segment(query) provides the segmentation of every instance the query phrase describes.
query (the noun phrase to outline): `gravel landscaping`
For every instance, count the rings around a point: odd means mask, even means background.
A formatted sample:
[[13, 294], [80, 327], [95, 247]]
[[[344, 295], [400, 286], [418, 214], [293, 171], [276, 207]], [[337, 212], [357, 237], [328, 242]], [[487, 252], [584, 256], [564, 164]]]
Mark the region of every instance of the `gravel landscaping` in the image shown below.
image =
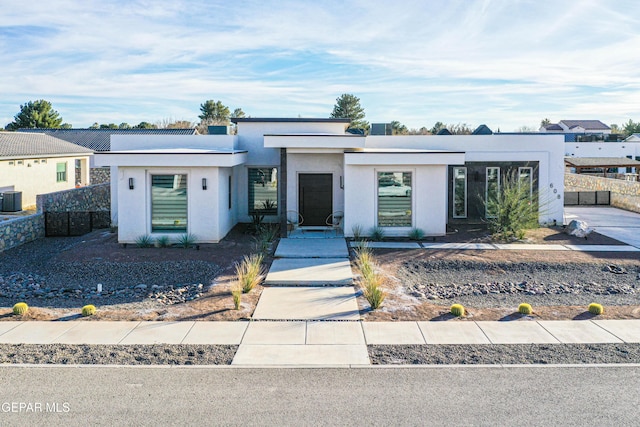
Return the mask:
[[634, 265], [620, 266], [605, 262], [583, 263], [525, 262], [484, 262], [436, 259], [434, 260], [417, 260], [406, 262], [398, 269], [397, 276], [400, 282], [404, 284], [407, 293], [415, 298], [437, 304], [449, 305], [453, 301], [476, 308], [495, 307], [511, 307], [525, 301], [538, 306], [569, 305], [586, 305], [594, 301], [609, 305], [640, 305], [640, 266]]
[[20, 344], [15, 345], [5, 344], [0, 344], [0, 364], [102, 364], [137, 365], [230, 365], [232, 361], [238, 346], [234, 345], [118, 345], [76, 345], [54, 344], [42, 345]]
[[371, 345], [367, 347], [372, 364], [377, 365], [390, 365], [445, 364], [593, 364], [616, 363], [640, 363], [640, 344], [553, 344], [473, 345]]

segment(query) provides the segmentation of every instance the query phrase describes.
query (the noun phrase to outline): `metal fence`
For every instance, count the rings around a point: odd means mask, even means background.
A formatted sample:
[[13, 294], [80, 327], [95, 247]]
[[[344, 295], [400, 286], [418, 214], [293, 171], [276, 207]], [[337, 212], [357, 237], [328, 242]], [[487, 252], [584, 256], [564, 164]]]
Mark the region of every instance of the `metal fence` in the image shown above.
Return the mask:
[[573, 192], [564, 192], [564, 206], [590, 205], [610, 205], [610, 191], [577, 191]]
[[98, 211], [88, 212], [45, 212], [45, 236], [49, 237], [80, 236], [88, 233], [94, 229], [108, 228], [110, 225], [110, 211]]

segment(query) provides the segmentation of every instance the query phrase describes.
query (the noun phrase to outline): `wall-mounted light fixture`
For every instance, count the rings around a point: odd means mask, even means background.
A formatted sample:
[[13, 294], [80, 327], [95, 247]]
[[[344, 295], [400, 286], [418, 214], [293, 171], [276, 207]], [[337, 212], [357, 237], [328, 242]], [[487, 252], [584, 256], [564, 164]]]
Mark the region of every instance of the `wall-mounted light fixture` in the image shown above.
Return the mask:
[[207, 178], [202, 178], [202, 188], [203, 190], [207, 190]]
[[134, 189], [134, 178], [130, 177], [128, 181], [129, 183], [129, 189], [132, 190]]
[[344, 180], [343, 176], [340, 176], [340, 188], [343, 189], [344, 189]]

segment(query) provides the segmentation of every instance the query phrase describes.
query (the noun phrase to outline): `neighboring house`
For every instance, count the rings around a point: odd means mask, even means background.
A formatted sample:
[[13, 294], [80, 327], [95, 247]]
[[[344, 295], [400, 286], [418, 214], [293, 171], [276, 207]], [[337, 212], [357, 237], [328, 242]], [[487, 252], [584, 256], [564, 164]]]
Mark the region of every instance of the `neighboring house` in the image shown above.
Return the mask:
[[540, 127], [539, 132], [544, 133], [563, 134], [566, 142], [577, 142], [613, 141], [617, 141], [618, 136], [611, 134], [611, 128], [599, 120], [562, 120], [556, 124], [551, 123]]
[[112, 167], [112, 222], [118, 225], [118, 240], [124, 243], [134, 242], [141, 235], [171, 236], [177, 233], [192, 233], [199, 242], [218, 242], [239, 222], [250, 222], [253, 215], [264, 216], [266, 221], [285, 223], [289, 220], [303, 219], [301, 226], [326, 226], [332, 214], [340, 218], [345, 235], [350, 236], [357, 225], [367, 232], [373, 227], [383, 227], [387, 236], [407, 236], [413, 228], [420, 228], [429, 236], [444, 236], [448, 224], [485, 221], [487, 215], [484, 200], [499, 190], [506, 176], [513, 174], [541, 197], [540, 222], [562, 222], [564, 171], [562, 137], [546, 135], [448, 135], [366, 136], [347, 133], [348, 119], [310, 119], [236, 118], [237, 135], [181, 136], [177, 137], [159, 136], [113, 135], [110, 152], [96, 153], [96, 165]]
[[635, 133], [633, 134], [632, 134], [623, 141], [623, 142], [627, 143], [628, 142], [640, 142], [640, 135], [639, 133]]
[[[640, 160], [640, 139], [634, 140], [629, 137], [623, 141], [617, 142], [565, 142], [565, 156], [569, 157], [586, 158], [611, 158]], [[638, 168], [629, 166], [627, 167], [616, 167], [612, 166], [611, 168], [619, 173], [638, 173]]]
[[[111, 135], [169, 135], [173, 136], [182, 135], [193, 135], [197, 134], [196, 128], [184, 129], [86, 129], [34, 128], [21, 128], [17, 132], [30, 132], [43, 133], [66, 141], [89, 149], [95, 152], [101, 152], [110, 151], [110, 141]], [[100, 183], [109, 181], [109, 174], [96, 168], [93, 157], [90, 163], [92, 183]]]
[[15, 191], [21, 192], [22, 206], [26, 208], [36, 204], [36, 195], [74, 188], [78, 186], [88, 185], [90, 183], [88, 167], [93, 151], [48, 135], [37, 133], [0, 132], [0, 192]]

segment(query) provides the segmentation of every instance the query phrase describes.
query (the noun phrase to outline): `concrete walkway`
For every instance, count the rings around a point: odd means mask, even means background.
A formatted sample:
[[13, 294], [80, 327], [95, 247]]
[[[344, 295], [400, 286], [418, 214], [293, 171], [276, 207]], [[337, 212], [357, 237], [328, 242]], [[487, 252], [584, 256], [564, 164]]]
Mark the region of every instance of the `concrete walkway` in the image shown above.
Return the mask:
[[575, 207], [565, 207], [565, 222], [567, 223], [574, 219], [584, 220], [589, 227], [601, 234], [632, 246], [636, 248], [640, 248], [640, 214], [612, 207], [602, 206], [597, 207], [581, 206]]
[[[527, 244], [523, 243], [505, 244], [481, 243], [439, 243], [417, 242], [367, 242], [368, 247], [376, 249], [419, 249], [442, 250], [530, 250], [561, 251], [600, 252], [636, 252], [640, 251], [640, 237], [637, 247], [630, 245], [571, 245], [549, 244]], [[360, 243], [354, 242], [350, 242], [350, 247], [356, 247]], [[620, 238], [615, 239], [622, 241]]]
[[367, 345], [413, 344], [418, 345], [457, 344], [529, 344], [534, 343], [557, 344], [588, 343], [640, 343], [640, 320], [527, 321], [451, 321], [369, 322], [277, 321], [229, 322], [152, 322], [74, 321], [62, 322], [40, 321], [0, 321], [0, 344], [121, 344], [130, 345], [153, 344], [214, 344], [239, 345], [233, 365], [369, 365]]

